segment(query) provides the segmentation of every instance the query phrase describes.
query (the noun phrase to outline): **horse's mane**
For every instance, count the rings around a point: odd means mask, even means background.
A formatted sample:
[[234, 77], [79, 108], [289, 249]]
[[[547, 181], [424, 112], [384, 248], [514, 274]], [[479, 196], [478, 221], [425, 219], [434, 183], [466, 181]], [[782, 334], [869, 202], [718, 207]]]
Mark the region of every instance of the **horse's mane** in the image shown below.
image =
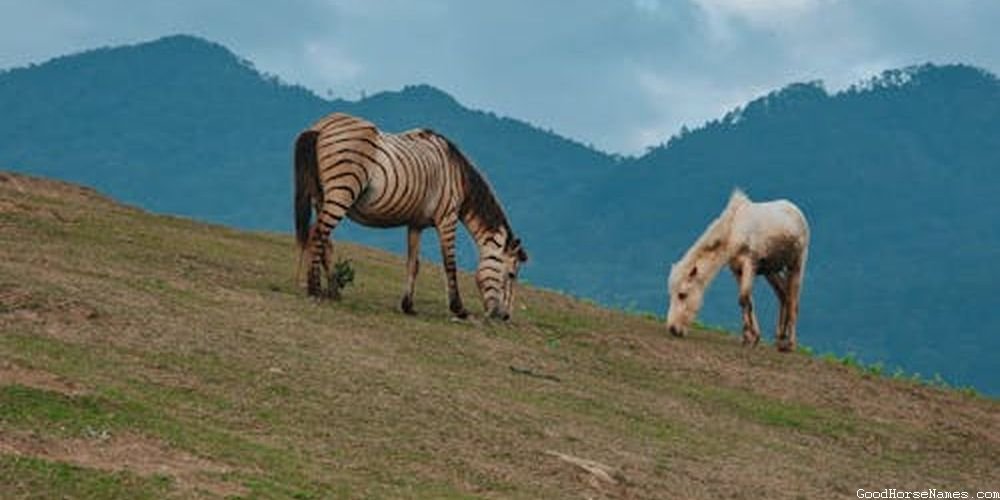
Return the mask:
[[[727, 242], [723, 240], [731, 229], [734, 217], [738, 209], [752, 202], [743, 191], [737, 188], [732, 193], [726, 206], [720, 215], [712, 221], [704, 232], [688, 250], [671, 273], [671, 282], [675, 279], [674, 271], [686, 274], [690, 271], [691, 266], [706, 260], [714, 264], [723, 261], [721, 254], [725, 251]], [[707, 280], [714, 276], [713, 272], [703, 273], [699, 274], [702, 280]]]
[[459, 168], [463, 176], [464, 197], [459, 209], [459, 216], [463, 217], [469, 214], [476, 216], [484, 225], [487, 229], [495, 231], [501, 228], [506, 230], [508, 236], [507, 241], [513, 241], [514, 237], [505, 213], [493, 192], [492, 188], [478, 170], [459, 148], [442, 134], [433, 133], [446, 142], [450, 162]]

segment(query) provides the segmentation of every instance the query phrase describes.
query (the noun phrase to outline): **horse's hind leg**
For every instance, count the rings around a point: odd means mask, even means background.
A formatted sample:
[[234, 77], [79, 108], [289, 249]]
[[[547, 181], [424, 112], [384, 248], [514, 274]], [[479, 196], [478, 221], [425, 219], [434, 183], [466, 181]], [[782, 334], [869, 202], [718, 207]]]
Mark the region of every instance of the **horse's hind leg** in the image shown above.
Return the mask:
[[788, 277], [777, 273], [764, 275], [765, 276], [775, 293], [780, 305], [776, 331], [775, 341], [779, 350], [787, 350], [781, 348], [787, 343], [789, 332], [788, 322], [790, 317], [789, 311], [790, 303], [788, 296]]
[[778, 349], [785, 352], [795, 350], [797, 343], [797, 337], [796, 328], [799, 310], [800, 295], [804, 268], [804, 260], [797, 266], [789, 270], [787, 292], [788, 303], [787, 310], [786, 329], [785, 343], [778, 342]]
[[339, 282], [332, 262], [333, 254], [333, 245], [329, 238], [324, 239], [323, 253], [321, 263], [322, 263], [323, 273], [327, 278], [328, 287], [323, 297], [335, 300], [339, 300], [340, 296]]
[[760, 331], [756, 316], [753, 310], [752, 289], [753, 281], [756, 273], [751, 259], [745, 257], [733, 271], [737, 278], [739, 286], [739, 303], [742, 309], [743, 321], [743, 346], [747, 345], [756, 346], [760, 338]]
[[[324, 199], [316, 205], [317, 220], [311, 233], [312, 255], [312, 264], [309, 276], [309, 295], [321, 298], [339, 299], [339, 282], [332, 265], [333, 245], [330, 239], [333, 232], [353, 204], [360, 189], [358, 175], [348, 174], [334, 175], [331, 180], [324, 184]], [[320, 268], [328, 279], [328, 289], [324, 295], [321, 285]]]
[[309, 268], [307, 276], [307, 287], [308, 295], [319, 298], [322, 294], [322, 277], [329, 265], [328, 249], [329, 245], [327, 235], [321, 235], [321, 226], [317, 223], [312, 226], [306, 248]]

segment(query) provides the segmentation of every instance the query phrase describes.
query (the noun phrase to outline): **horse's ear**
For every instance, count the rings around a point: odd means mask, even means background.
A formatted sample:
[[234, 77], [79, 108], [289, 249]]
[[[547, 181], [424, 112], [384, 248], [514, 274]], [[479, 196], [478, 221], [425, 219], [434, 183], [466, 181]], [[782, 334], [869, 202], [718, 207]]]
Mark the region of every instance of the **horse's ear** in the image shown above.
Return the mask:
[[521, 240], [518, 238], [514, 238], [509, 245], [511, 252], [515, 254], [517, 258], [520, 262], [525, 262], [528, 260], [528, 256], [525, 250], [523, 249]]
[[698, 269], [697, 265], [695, 266], [693, 266], [688, 276], [692, 278], [693, 278], [697, 275], [698, 271]]

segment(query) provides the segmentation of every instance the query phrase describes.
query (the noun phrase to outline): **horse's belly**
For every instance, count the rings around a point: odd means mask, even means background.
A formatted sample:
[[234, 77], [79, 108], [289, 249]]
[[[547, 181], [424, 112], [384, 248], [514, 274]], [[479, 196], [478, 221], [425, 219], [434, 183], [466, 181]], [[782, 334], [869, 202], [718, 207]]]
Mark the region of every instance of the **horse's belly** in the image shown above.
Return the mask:
[[361, 198], [353, 205], [347, 214], [350, 219], [365, 226], [385, 228], [391, 227], [408, 226], [427, 227], [433, 225], [433, 221], [428, 215], [423, 213], [422, 206], [414, 210], [406, 210], [401, 207], [381, 207], [375, 206], [368, 200]]
[[778, 237], [772, 239], [764, 252], [758, 260], [756, 267], [758, 274], [773, 274], [779, 272], [792, 266], [799, 260], [799, 256], [802, 252], [799, 242], [795, 238], [789, 237]]

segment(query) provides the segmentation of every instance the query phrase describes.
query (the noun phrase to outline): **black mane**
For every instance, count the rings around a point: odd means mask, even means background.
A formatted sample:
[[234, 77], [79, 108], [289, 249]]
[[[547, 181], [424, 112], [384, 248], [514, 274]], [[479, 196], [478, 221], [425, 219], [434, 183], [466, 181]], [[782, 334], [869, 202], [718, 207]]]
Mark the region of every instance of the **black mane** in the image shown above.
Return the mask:
[[457, 165], [462, 173], [465, 195], [459, 209], [460, 218], [470, 213], [478, 217], [487, 228], [491, 230], [505, 229], [507, 233], [509, 242], [515, 239], [507, 218], [492, 189], [489, 184], [478, 170], [457, 146], [445, 137], [439, 134], [435, 134], [446, 142], [448, 149], [449, 159], [453, 164]]

